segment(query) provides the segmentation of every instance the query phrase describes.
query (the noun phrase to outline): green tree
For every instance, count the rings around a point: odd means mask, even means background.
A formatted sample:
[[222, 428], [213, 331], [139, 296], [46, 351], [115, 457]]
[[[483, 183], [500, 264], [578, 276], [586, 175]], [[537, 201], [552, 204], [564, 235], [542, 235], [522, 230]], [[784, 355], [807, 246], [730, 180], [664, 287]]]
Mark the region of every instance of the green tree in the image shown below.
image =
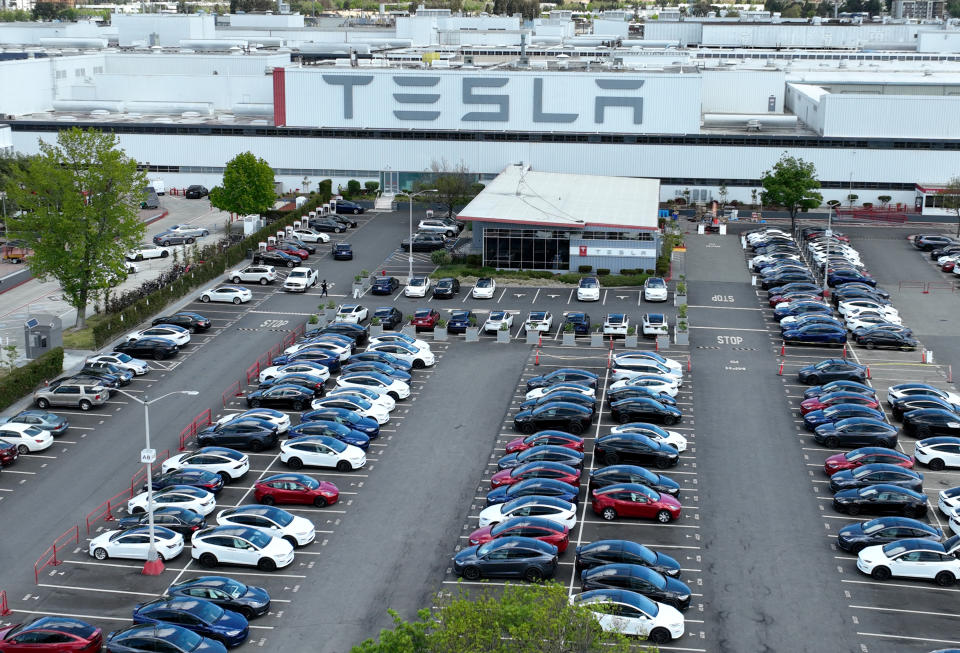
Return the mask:
[[816, 178], [816, 170], [814, 165], [799, 158], [793, 157], [784, 152], [780, 160], [769, 170], [765, 172], [762, 182], [764, 190], [764, 204], [773, 204], [782, 206], [789, 212], [791, 220], [791, 230], [795, 227], [796, 215], [801, 209], [817, 208], [822, 201], [822, 195], [816, 190], [820, 188], [820, 183]]
[[211, 205], [222, 210], [240, 215], [261, 214], [270, 208], [276, 199], [273, 171], [265, 160], [255, 157], [250, 151], [236, 155], [225, 167], [222, 186], [217, 186], [210, 190], [209, 196]]
[[444, 206], [448, 216], [452, 216], [457, 206], [466, 204], [479, 192], [475, 187], [476, 175], [470, 172], [464, 163], [452, 166], [445, 160], [431, 162], [432, 174], [415, 185], [415, 190], [435, 189], [434, 201]]
[[85, 327], [85, 314], [88, 303], [118, 280], [126, 279], [124, 253], [141, 241], [146, 228], [139, 218], [138, 209], [147, 184], [144, 174], [138, 171], [136, 162], [119, 149], [116, 135], [72, 128], [58, 133], [56, 145], [40, 141], [40, 154], [15, 169], [6, 190], [22, 212], [17, 216], [8, 216], [8, 229], [12, 237], [25, 240], [35, 252], [28, 262], [31, 270], [40, 280], [52, 277], [59, 281], [69, 304], [77, 310], [77, 328]]
[[800, 18], [802, 15], [802, 7], [798, 4], [793, 4], [786, 8], [782, 12], [782, 17], [787, 18]]
[[947, 5], [947, 11], [951, 17], [960, 17], [960, 0], [950, 0]]
[[886, 207], [891, 201], [892, 200], [892, 196], [888, 195], [882, 195], [877, 198], [880, 202], [882, 207]]
[[958, 222], [957, 231], [958, 237], [960, 237], [960, 175], [950, 179], [945, 188], [942, 195], [942, 207], [949, 210], [955, 214]]

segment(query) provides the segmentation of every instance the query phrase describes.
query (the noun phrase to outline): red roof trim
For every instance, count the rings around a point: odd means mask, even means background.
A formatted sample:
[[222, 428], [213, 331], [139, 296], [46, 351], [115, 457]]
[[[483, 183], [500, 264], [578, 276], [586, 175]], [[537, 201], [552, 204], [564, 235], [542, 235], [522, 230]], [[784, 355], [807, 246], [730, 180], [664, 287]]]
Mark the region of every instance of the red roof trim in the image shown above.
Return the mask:
[[588, 222], [584, 224], [565, 223], [538, 221], [514, 220], [500, 218], [496, 219], [466, 216], [460, 213], [456, 218], [463, 221], [481, 221], [495, 223], [503, 223], [562, 228], [573, 229], [583, 229], [588, 226], [593, 227], [603, 227], [625, 229], [633, 229], [651, 231], [657, 231], [658, 227], [633, 227], [617, 224]]

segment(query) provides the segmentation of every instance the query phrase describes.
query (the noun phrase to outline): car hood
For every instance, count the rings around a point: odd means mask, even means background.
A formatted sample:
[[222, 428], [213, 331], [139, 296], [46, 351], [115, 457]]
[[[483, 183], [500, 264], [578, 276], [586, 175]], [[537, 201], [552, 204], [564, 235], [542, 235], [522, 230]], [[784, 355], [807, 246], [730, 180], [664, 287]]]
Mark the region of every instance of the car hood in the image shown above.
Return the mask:
[[[517, 458], [519, 453], [513, 453], [501, 457], [498, 461], [498, 468], [501, 470], [507, 470], [517, 466], [518, 462]], [[522, 438], [520, 441], [522, 442]]]

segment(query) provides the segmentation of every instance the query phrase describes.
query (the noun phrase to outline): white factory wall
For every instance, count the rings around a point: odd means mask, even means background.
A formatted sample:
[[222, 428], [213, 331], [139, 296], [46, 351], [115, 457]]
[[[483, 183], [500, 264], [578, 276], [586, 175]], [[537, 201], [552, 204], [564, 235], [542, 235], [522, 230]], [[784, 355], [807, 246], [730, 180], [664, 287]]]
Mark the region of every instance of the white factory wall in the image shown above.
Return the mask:
[[[215, 26], [215, 18], [211, 15], [153, 14], [111, 14], [111, 23], [118, 33], [120, 47], [139, 45], [179, 46], [180, 39], [216, 39]], [[150, 34], [156, 34], [155, 42], [151, 42]]]
[[917, 42], [916, 35], [921, 26], [917, 24], [814, 25], [802, 24], [769, 24], [750, 23], [716, 24], [705, 23], [703, 27], [702, 44], [706, 46], [748, 47], [845, 48], [888, 46], [898, 46], [902, 48], [914, 48]]
[[12, 131], [9, 125], [0, 124], [0, 154], [7, 155], [12, 154], [14, 149], [12, 137]]
[[629, 23], [623, 20], [606, 20], [598, 18], [593, 20], [593, 34], [604, 36], [617, 36], [621, 38], [627, 38], [629, 33]]
[[[268, 104], [272, 107], [273, 98], [272, 78], [268, 76], [222, 76], [202, 77], [183, 75], [145, 75], [137, 77], [105, 74], [96, 76], [92, 86], [76, 88], [69, 99], [86, 100], [111, 100], [128, 102], [141, 101], [175, 103], [180, 102], [209, 103], [215, 111], [232, 111], [235, 104]], [[272, 108], [269, 112], [272, 118]]]
[[84, 21], [75, 23], [0, 23], [0, 46], [19, 45], [39, 45], [41, 38], [65, 37], [86, 38], [108, 38], [116, 35], [116, 29], [112, 27], [100, 27], [97, 23], [90, 21]]
[[918, 34], [917, 50], [920, 52], [943, 53], [960, 53], [960, 31], [930, 30], [921, 30]]
[[783, 113], [784, 102], [785, 72], [776, 69], [764, 70], [731, 70], [703, 69], [701, 73], [703, 81], [702, 86], [702, 113], [768, 113], [770, 95], [774, 97], [775, 109], [774, 113]]
[[644, 40], [665, 41], [676, 41], [683, 47], [692, 44], [699, 44], [703, 39], [703, 24], [699, 22], [683, 21], [646, 21], [643, 26], [643, 36]]
[[231, 14], [229, 17], [231, 27], [251, 27], [264, 29], [287, 28], [304, 28], [304, 16], [298, 13], [295, 14]]
[[53, 78], [54, 59], [46, 58], [0, 62], [0, 89], [22, 89], [24, 92], [8, 92], [0, 93], [0, 115], [20, 115], [51, 110], [54, 95]]
[[[264, 54], [241, 56], [234, 56], [223, 54], [196, 53], [192, 54], [165, 54], [161, 55], [134, 53], [107, 53], [105, 57], [105, 73], [118, 75], [141, 76], [147, 72], [151, 76], [174, 75], [190, 75], [198, 77], [215, 76], [266, 76], [266, 69], [289, 64], [289, 54]], [[168, 99], [175, 100], [186, 100], [190, 98], [174, 96]]]
[[821, 101], [827, 94], [822, 88], [813, 85], [789, 83], [786, 89], [785, 102], [786, 108], [808, 127], [819, 134], [823, 134], [825, 111], [821, 105]]
[[[960, 121], [955, 119], [960, 113], [960, 96], [888, 96], [845, 94], [829, 94], [822, 99], [823, 123], [823, 135], [852, 137], [881, 135], [892, 138], [916, 138], [955, 139], [960, 138]], [[954, 153], [952, 167], [955, 172], [960, 158]]]

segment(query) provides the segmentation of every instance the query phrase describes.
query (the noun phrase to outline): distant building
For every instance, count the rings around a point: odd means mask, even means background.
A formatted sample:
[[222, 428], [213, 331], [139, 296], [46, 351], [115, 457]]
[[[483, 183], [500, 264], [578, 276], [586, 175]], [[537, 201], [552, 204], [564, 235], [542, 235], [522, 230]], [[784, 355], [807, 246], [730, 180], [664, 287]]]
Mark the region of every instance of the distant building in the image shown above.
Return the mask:
[[922, 20], [931, 20], [944, 18], [946, 3], [944, 0], [893, 0], [892, 12], [894, 17], [898, 18]]

